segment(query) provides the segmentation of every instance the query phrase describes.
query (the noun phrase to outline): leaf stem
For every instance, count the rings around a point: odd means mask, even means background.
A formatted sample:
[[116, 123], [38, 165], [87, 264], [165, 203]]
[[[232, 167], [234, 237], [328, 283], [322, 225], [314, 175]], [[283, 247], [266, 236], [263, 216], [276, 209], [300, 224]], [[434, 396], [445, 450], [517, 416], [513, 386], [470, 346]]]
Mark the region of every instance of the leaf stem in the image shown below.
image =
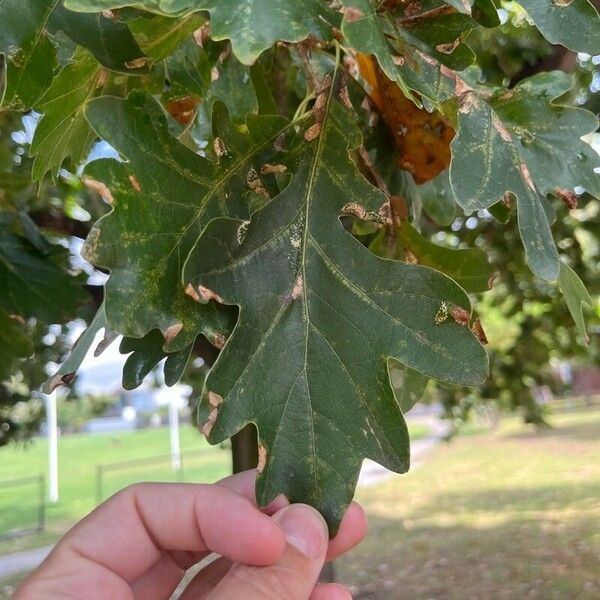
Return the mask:
[[294, 122], [304, 117], [308, 113], [307, 108], [309, 103], [316, 98], [316, 94], [314, 90], [312, 91], [307, 91], [307, 94], [298, 107], [293, 117], [292, 122]]

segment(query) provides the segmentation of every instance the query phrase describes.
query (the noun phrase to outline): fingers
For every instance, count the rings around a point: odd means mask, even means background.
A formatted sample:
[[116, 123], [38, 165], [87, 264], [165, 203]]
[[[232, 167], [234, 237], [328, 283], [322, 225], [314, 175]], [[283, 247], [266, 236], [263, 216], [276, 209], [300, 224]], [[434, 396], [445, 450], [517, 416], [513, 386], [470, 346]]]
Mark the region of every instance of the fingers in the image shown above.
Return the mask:
[[362, 541], [366, 535], [368, 527], [365, 513], [361, 506], [354, 502], [352, 502], [343, 518], [336, 536], [330, 540], [326, 560], [330, 561], [345, 553]]
[[[350, 506], [341, 523], [337, 536], [329, 541], [326, 559], [332, 560], [343, 554], [362, 540], [367, 532], [367, 523], [364, 511], [359, 505], [353, 502]], [[181, 600], [189, 600], [203, 598], [209, 593], [230, 570], [232, 563], [229, 559], [218, 559], [197, 574], [181, 596]], [[335, 584], [316, 587], [310, 600], [334, 600], [351, 598], [345, 587]], [[233, 482], [236, 490], [241, 491], [237, 484], [242, 481], [246, 484], [253, 485], [253, 477], [247, 477], [245, 472], [234, 477], [238, 480]], [[235, 478], [228, 478], [229, 482]]]
[[[213, 551], [227, 558], [202, 571], [194, 581], [203, 595], [226, 584], [233, 577], [239, 579], [261, 566], [276, 564], [262, 576], [280, 582], [280, 588], [304, 586], [312, 582], [302, 600], [309, 597], [324, 560], [331, 560], [350, 549], [364, 537], [367, 526], [363, 510], [355, 503], [351, 504], [342, 522], [337, 536], [330, 541], [325, 534], [324, 556], [316, 558], [299, 551], [284, 523], [295, 521], [299, 509], [307, 525], [298, 540], [323, 528], [323, 520], [313, 509], [300, 505], [291, 506], [282, 495], [262, 511], [255, 507], [255, 471], [248, 471], [223, 480], [216, 485], [144, 484], [130, 487], [110, 499], [87, 517], [67, 534], [43, 564], [26, 581], [25, 587], [30, 594], [22, 597], [68, 597], [68, 591], [82, 589], [94, 580], [98, 589], [111, 590], [111, 597], [117, 597], [131, 589], [137, 597], [160, 597], [158, 586], [167, 595], [175, 586], [184, 570]], [[313, 593], [332, 594], [338, 589], [318, 589]], [[284, 572], [295, 573], [290, 579], [283, 577]], [[310, 518], [318, 524], [310, 528]]]
[[[257, 473], [255, 469], [251, 469], [220, 480], [217, 484], [241, 495], [245, 497], [256, 505], [255, 483]], [[260, 509], [266, 514], [271, 515], [290, 503], [285, 496], [281, 495], [276, 498], [266, 507]]]
[[164, 554], [153, 566], [136, 581], [131, 586], [134, 598], [147, 600], [157, 598], [169, 598], [180, 582], [186, 572], [173, 560], [169, 554]]
[[46, 570], [62, 571], [73, 555], [86, 558], [88, 571], [94, 565], [115, 574], [130, 583], [138, 579], [163, 556], [163, 551], [216, 552], [233, 560], [253, 565], [272, 564], [284, 550], [285, 540], [279, 527], [267, 516], [262, 513], [247, 499], [221, 486], [174, 484], [142, 484], [128, 488], [107, 501], [71, 530], [58, 545], [45, 566]]
[[[333, 560], [346, 552], [362, 541], [367, 532], [367, 520], [363, 509], [356, 502], [352, 502], [349, 507], [341, 523], [336, 537], [330, 540], [327, 556], [327, 561]], [[251, 469], [226, 478], [218, 482], [218, 484], [247, 498], [256, 504], [255, 491], [256, 469]], [[271, 515], [290, 503], [284, 496], [279, 496], [265, 508], [261, 509], [265, 514]]]
[[225, 576], [207, 597], [213, 600], [227, 600], [233, 598], [243, 598], [247, 600], [305, 600], [311, 596], [326, 557], [329, 539], [327, 526], [321, 515], [314, 509], [305, 505], [295, 504], [283, 508], [273, 516], [273, 521], [280, 526], [285, 535], [286, 543], [285, 550], [277, 562], [271, 566], [259, 567], [236, 563], [230, 568]]

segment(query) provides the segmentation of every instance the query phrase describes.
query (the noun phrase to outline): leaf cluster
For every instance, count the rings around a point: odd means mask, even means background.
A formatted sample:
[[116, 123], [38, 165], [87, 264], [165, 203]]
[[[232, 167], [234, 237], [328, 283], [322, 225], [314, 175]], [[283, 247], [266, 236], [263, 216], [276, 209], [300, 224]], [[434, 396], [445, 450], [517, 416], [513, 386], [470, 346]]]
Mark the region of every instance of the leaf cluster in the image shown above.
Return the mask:
[[[122, 334], [121, 351], [129, 356], [123, 374], [124, 387], [135, 387], [162, 361], [167, 384], [181, 379], [203, 338], [221, 353], [206, 378], [199, 405], [199, 423], [210, 441], [217, 444], [253, 422], [260, 436], [258, 499], [265, 504], [280, 493], [318, 507], [334, 532], [353, 493], [362, 460], [369, 457], [401, 473], [409, 467], [409, 441], [403, 414], [418, 401], [429, 379], [464, 386], [482, 386], [488, 372], [484, 306], [503, 302], [502, 285], [519, 286], [526, 264], [544, 290], [560, 289], [582, 340], [588, 338], [582, 308], [595, 302], [580, 279], [577, 259], [555, 245], [556, 232], [569, 210], [600, 196], [599, 155], [582, 139], [598, 130], [597, 117], [574, 104], [574, 77], [555, 69], [521, 77], [513, 59], [506, 71], [491, 56], [484, 40], [508, 34], [493, 0], [458, 1], [284, 0], [36, 0], [28, 3], [0, 0], [0, 100], [5, 111], [26, 111], [37, 120], [30, 143], [31, 179], [41, 185], [69, 171], [105, 202], [105, 214], [92, 224], [82, 253], [88, 263], [108, 274], [97, 314], [67, 360], [45, 385], [46, 392], [71, 380], [99, 330], [105, 331], [100, 350]], [[65, 322], [77, 312], [80, 285], [67, 270], [57, 245], [48, 243], [10, 198], [24, 184], [7, 171], [0, 171], [0, 187], [11, 205], [0, 223], [0, 334], [6, 377], [15, 358], [31, 355], [26, 322]], [[600, 17], [588, 0], [549, 3], [545, 0], [522, 0], [517, 11], [530, 28], [532, 60], [546, 57], [549, 42], [588, 55], [600, 54]], [[459, 218], [480, 236], [449, 245], [441, 242]], [[526, 298], [516, 297], [521, 333], [528, 336]], [[471, 307], [477, 295], [485, 293], [480, 316]], [[505, 249], [520, 256], [515, 271]]]

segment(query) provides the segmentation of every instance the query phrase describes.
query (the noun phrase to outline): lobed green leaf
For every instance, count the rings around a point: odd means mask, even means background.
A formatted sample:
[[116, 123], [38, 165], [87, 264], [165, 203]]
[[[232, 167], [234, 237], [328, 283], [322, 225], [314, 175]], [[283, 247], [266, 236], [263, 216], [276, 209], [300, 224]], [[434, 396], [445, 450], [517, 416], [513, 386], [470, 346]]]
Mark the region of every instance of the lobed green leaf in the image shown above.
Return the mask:
[[252, 217], [249, 225], [239, 220], [217, 218], [209, 224], [187, 259], [183, 279], [201, 291], [209, 288], [223, 303], [241, 306], [238, 324], [207, 378], [200, 414], [211, 443], [219, 443], [252, 421], [257, 426], [265, 462], [257, 482], [257, 498], [263, 506], [282, 492], [292, 501], [310, 503], [323, 513], [334, 534], [353, 494], [362, 459], [368, 457], [398, 472], [407, 471], [409, 460], [408, 432], [390, 383], [387, 362], [390, 357], [428, 377], [474, 385], [484, 380], [487, 370], [486, 353], [468, 328], [449, 320], [438, 326], [434, 320], [443, 303], [470, 311], [469, 298], [456, 283], [433, 269], [377, 258], [345, 230], [339, 219], [344, 214], [376, 219], [387, 198], [364, 179], [348, 155], [362, 143], [353, 115], [335, 98], [340, 91], [335, 82], [317, 104], [325, 103], [320, 120], [305, 132], [310, 142], [301, 144], [295, 156], [294, 176], [286, 189]]

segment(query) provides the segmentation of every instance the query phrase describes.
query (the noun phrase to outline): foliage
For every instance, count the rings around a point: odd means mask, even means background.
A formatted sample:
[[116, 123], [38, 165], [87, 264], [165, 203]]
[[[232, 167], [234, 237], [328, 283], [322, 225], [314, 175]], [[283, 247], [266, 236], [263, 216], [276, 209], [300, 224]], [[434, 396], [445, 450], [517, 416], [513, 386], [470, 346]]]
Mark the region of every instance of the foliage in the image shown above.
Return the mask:
[[[573, 353], [575, 338], [586, 339], [585, 311], [596, 303], [597, 291], [584, 286], [599, 263], [588, 216], [600, 194], [599, 157], [582, 138], [597, 130], [598, 120], [580, 105], [592, 105], [593, 61], [569, 52], [600, 53], [600, 17], [588, 0], [549, 4], [544, 0], [526, 0], [497, 9], [491, 0], [414, 2], [357, 0], [250, 1], [178, 0], [36, 0], [23, 6], [11, 0], [0, 0], [0, 93], [5, 111], [28, 111], [30, 161], [9, 144], [8, 161], [0, 170], [0, 312], [3, 377], [14, 374], [30, 349], [31, 328], [84, 316], [92, 323], [71, 356], [46, 384], [45, 391], [71, 382], [97, 331], [106, 332], [98, 352], [122, 334], [121, 352], [130, 354], [123, 374], [125, 387], [135, 387], [163, 359], [167, 384], [191, 376], [190, 355], [220, 353], [204, 384], [198, 412], [202, 429], [212, 443], [222, 441], [250, 422], [257, 426], [260, 438], [258, 492], [263, 504], [280, 493], [320, 508], [334, 532], [352, 495], [362, 459], [370, 457], [400, 472], [409, 468], [409, 441], [403, 415], [420, 397], [429, 378], [461, 386], [478, 386], [479, 394], [531, 407], [531, 375], [521, 372], [516, 388], [510, 374]], [[68, 265], [60, 244], [70, 245], [75, 220], [62, 218], [86, 210], [84, 257], [90, 264]], [[510, 342], [491, 338], [492, 378], [483, 384], [488, 368], [485, 326], [496, 318], [519, 329]], [[89, 289], [99, 311], [92, 321], [78, 269], [97, 276], [91, 265], [109, 276], [102, 289]], [[61, 234], [45, 237], [29, 213], [51, 231], [45, 212], [58, 208]], [[552, 328], [561, 333], [556, 357], [543, 349]], [[449, 410], [460, 405], [466, 392], [458, 389], [445, 397]], [[570, 311], [577, 327], [564, 328], [564, 312]], [[558, 52], [544, 40], [565, 46]]]
[[109, 396], [100, 396], [84, 395], [84, 396], [71, 399], [65, 398], [61, 398], [57, 403], [57, 417], [58, 425], [63, 433], [72, 432], [78, 432], [82, 431], [87, 422], [94, 418], [102, 415], [116, 402], [117, 398]]

